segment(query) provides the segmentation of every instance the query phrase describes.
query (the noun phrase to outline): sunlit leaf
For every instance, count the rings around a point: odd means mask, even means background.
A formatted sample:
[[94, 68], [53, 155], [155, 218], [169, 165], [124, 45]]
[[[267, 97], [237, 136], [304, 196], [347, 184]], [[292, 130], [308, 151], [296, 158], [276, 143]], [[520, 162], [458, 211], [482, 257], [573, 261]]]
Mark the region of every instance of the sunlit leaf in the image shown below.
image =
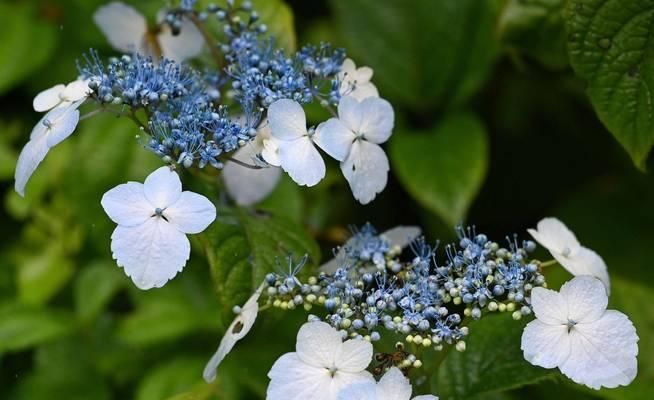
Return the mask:
[[443, 221], [452, 226], [462, 222], [486, 175], [488, 160], [488, 145], [485, 129], [474, 115], [465, 113], [451, 115], [442, 120], [437, 127], [428, 131], [414, 132], [398, 131], [391, 140], [390, 153], [394, 172], [406, 189], [419, 203], [439, 216]]

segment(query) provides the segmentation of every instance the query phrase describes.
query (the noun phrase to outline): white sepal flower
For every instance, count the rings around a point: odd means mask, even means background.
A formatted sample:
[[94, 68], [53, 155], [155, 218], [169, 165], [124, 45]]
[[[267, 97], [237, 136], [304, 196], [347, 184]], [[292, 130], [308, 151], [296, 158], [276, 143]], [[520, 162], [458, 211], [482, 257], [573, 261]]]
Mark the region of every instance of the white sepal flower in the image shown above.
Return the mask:
[[606, 292], [610, 294], [610, 281], [606, 265], [602, 258], [595, 252], [581, 245], [572, 231], [570, 231], [564, 223], [557, 219], [549, 217], [545, 218], [538, 222], [536, 230], [532, 229], [527, 230], [535, 240], [547, 249], [558, 263], [575, 276], [586, 275], [595, 276], [603, 282], [606, 288]]
[[202, 50], [204, 41], [201, 34], [189, 18], [182, 18], [182, 26], [178, 35], [174, 35], [168, 25], [164, 23], [165, 12], [158, 13], [158, 27], [157, 32], [151, 32], [144, 16], [133, 7], [122, 2], [114, 1], [100, 7], [95, 12], [93, 18], [96, 24], [106, 37], [110, 45], [116, 50], [127, 53], [135, 51], [140, 54], [151, 56], [156, 60], [160, 55], [178, 62], [197, 56]]
[[372, 360], [373, 350], [372, 345], [364, 340], [353, 339], [342, 342], [340, 333], [325, 322], [311, 322], [303, 325], [298, 332], [296, 347], [296, 352], [284, 354], [277, 360], [268, 374], [271, 381], [267, 390], [267, 400], [336, 400], [339, 392], [346, 386], [357, 383], [374, 382], [371, 374], [365, 370]]
[[[398, 226], [381, 233], [379, 236], [389, 242], [391, 247], [396, 247], [402, 250], [421, 235], [421, 228], [416, 226]], [[346, 249], [352, 246], [357, 239], [355, 236], [349, 238], [345, 244], [339, 248], [334, 258], [333, 258], [320, 266], [319, 271], [329, 274], [336, 272], [340, 265], [342, 260], [346, 257]]]
[[188, 191], [182, 192], [182, 186], [178, 174], [165, 165], [151, 173], [143, 184], [134, 182], [119, 185], [105, 193], [101, 201], [104, 210], [113, 221], [118, 224], [112, 235], [111, 249], [113, 257], [138, 288], [145, 290], [155, 287], [160, 287], [182, 270], [190, 256], [190, 244], [186, 234], [193, 234], [201, 232], [213, 222], [216, 216], [215, 206], [204, 196]]
[[33, 129], [30, 135], [30, 139], [21, 152], [18, 159], [15, 172], [15, 190], [20, 196], [24, 196], [25, 187], [29, 179], [36, 169], [46, 156], [50, 149], [65, 139], [73, 133], [79, 121], [79, 112], [78, 108], [84, 100], [84, 98], [65, 107], [57, 107], [48, 112], [37, 124]]
[[37, 94], [33, 101], [33, 107], [36, 112], [44, 112], [52, 109], [56, 107], [65, 107], [83, 99], [86, 99], [92, 91], [88, 86], [88, 80], [83, 80], [76, 80], [66, 85], [60, 84], [56, 85]]
[[[378, 383], [370, 382], [359, 383], [348, 386], [341, 390], [338, 396], [338, 400], [411, 400], [412, 387], [408, 378], [407, 379], [397, 367], [392, 367], [384, 375]], [[414, 396], [412, 400], [438, 400], [438, 397], [431, 395]]]
[[341, 82], [340, 90], [340, 94], [344, 96], [351, 96], [360, 101], [368, 97], [379, 97], [378, 91], [375, 85], [370, 81], [373, 75], [373, 70], [369, 67], [364, 66], [364, 67], [357, 68], [353, 60], [348, 58], [343, 61], [338, 78]]
[[266, 284], [261, 284], [257, 290], [252, 295], [242, 307], [238, 315], [229, 326], [219, 345], [218, 349], [207, 364], [203, 373], [203, 377], [207, 382], [211, 382], [215, 380], [217, 368], [228, 353], [232, 350], [236, 343], [248, 334], [255, 322], [258, 312], [258, 300]]
[[378, 145], [387, 141], [391, 135], [394, 124], [394, 114], [392, 106], [384, 99], [369, 97], [360, 102], [352, 97], [342, 97], [338, 106], [338, 118], [332, 118], [319, 125], [314, 136], [314, 141], [328, 154], [341, 162], [341, 169], [351, 188], [354, 196], [361, 204], [366, 204], [373, 200], [386, 186], [388, 177], [389, 165], [388, 159], [383, 149]]
[[527, 324], [522, 335], [521, 346], [526, 360], [535, 365], [547, 368], [558, 368], [565, 375], [577, 383], [596, 389], [603, 387], [612, 388], [622, 385], [628, 385], [635, 377], [637, 373], [638, 336], [632, 323], [624, 313], [613, 310], [606, 310], [608, 299], [603, 283], [593, 276], [579, 276], [564, 284], [559, 292], [539, 287], [533, 289], [531, 293], [531, 302], [536, 319]]
[[281, 177], [281, 172], [279, 168], [269, 165], [260, 165], [267, 163], [262, 162], [258, 157], [265, 149], [264, 142], [271, 138], [270, 130], [267, 122], [259, 129], [255, 138], [244, 146], [237, 150], [232, 157], [237, 160], [242, 162], [259, 166], [263, 168], [257, 169], [251, 169], [230, 161], [226, 162], [222, 171], [221, 175], [224, 181], [227, 193], [241, 206], [248, 206], [256, 203], [262, 200], [270, 194], [275, 188]]
[[326, 171], [325, 164], [319, 152], [314, 146], [312, 134], [306, 129], [306, 117], [302, 106], [297, 102], [287, 99], [283, 99], [273, 102], [268, 109], [268, 118], [271, 134], [271, 138], [264, 140], [264, 150], [261, 155], [265, 161], [274, 166], [280, 166], [298, 185], [314, 186], [324, 178]]

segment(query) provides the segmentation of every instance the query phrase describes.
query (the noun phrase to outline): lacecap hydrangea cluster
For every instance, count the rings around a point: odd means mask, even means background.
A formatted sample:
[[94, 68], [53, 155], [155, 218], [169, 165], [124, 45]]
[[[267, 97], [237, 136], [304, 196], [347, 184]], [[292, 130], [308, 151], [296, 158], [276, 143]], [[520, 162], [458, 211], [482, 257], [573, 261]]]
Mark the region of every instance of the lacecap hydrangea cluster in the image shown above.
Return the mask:
[[459, 352], [465, 350], [465, 339], [468, 334], [467, 319], [476, 320], [491, 312], [510, 312], [515, 320], [531, 313], [530, 292], [535, 287], [547, 285], [540, 271], [540, 262], [529, 257], [536, 247], [533, 241], [519, 242], [515, 236], [506, 238], [506, 246], [488, 239], [486, 235], [476, 233], [474, 228], [457, 228], [458, 243], [445, 246], [443, 258], [438, 256], [438, 244], [431, 246], [422, 236], [410, 244], [411, 256], [404, 260], [402, 248], [393, 245], [368, 224], [354, 231], [354, 236], [339, 253], [337, 270], [331, 274], [323, 272], [302, 282], [297, 275], [307, 259], [295, 263], [288, 257], [288, 270], [266, 275], [268, 304], [284, 309], [300, 307], [313, 312], [308, 319], [326, 321], [341, 332], [343, 338], [361, 338], [374, 342], [379, 340], [385, 331], [401, 335], [405, 341], [396, 345], [404, 356], [393, 361], [401, 368], [419, 367], [422, 363], [415, 356], [404, 351], [406, 342], [441, 351], [447, 345], [454, 345]]
[[338, 76], [346, 54], [342, 49], [334, 49], [329, 45], [307, 46], [290, 55], [276, 47], [273, 38], [264, 36], [268, 28], [259, 22], [259, 15], [246, 0], [238, 7], [230, 0], [226, 6], [209, 5], [203, 10], [195, 10], [195, 1], [183, 1], [179, 8], [169, 9], [164, 20], [175, 34], [182, 29], [182, 18], [199, 21], [202, 25], [211, 17], [223, 27], [224, 39], [217, 47], [221, 55], [220, 71], [197, 71], [187, 63], [180, 64], [165, 58], [158, 59], [137, 53], [109, 59], [105, 64], [95, 51], [91, 51], [79, 66], [81, 78], [87, 80], [92, 91], [90, 97], [102, 107], [119, 106], [134, 118], [136, 111], [143, 109], [149, 120], [140, 123], [142, 131], [149, 136], [145, 145], [170, 164], [177, 163], [188, 169], [193, 166], [222, 168], [224, 161], [221, 157], [249, 143], [255, 136], [268, 106], [278, 99], [291, 99], [302, 104], [318, 101], [325, 105], [337, 105], [341, 95]]

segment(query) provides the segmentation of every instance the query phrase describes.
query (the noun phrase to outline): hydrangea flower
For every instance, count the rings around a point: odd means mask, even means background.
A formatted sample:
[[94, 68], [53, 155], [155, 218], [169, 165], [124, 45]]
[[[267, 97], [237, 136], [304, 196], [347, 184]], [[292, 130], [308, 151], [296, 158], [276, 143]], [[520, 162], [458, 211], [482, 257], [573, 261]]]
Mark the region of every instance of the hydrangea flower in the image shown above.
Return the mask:
[[[30, 135], [30, 139], [21, 152], [18, 159], [15, 172], [15, 190], [20, 196], [24, 196], [25, 192], [25, 187], [29, 179], [36, 169], [46, 156], [50, 149], [58, 144], [73, 133], [79, 121], [80, 116], [78, 108], [86, 99], [82, 99], [65, 106], [56, 107], [51, 110], [39, 121], [33, 129]], [[39, 101], [40, 106], [48, 103]]]
[[586, 275], [595, 276], [603, 282], [606, 288], [606, 292], [610, 294], [610, 281], [606, 265], [602, 258], [596, 252], [581, 245], [572, 231], [570, 231], [564, 223], [557, 219], [549, 217], [545, 218], [538, 222], [536, 230], [532, 229], [527, 230], [534, 239], [548, 250], [558, 263], [575, 276]]
[[66, 85], [62, 84], [58, 84], [39, 93], [33, 100], [33, 107], [36, 112], [44, 112], [52, 109], [56, 107], [65, 107], [88, 97], [91, 92], [87, 80], [80, 79], [72, 82]]
[[603, 387], [612, 388], [622, 385], [628, 385], [635, 377], [637, 373], [638, 336], [632, 323], [626, 315], [614, 310], [607, 310], [608, 298], [602, 282], [591, 276], [579, 276], [564, 284], [558, 292], [538, 287], [531, 291], [531, 302], [536, 319], [530, 322], [524, 329], [521, 346], [526, 360], [535, 365], [547, 368], [558, 368], [565, 375], [575, 382], [597, 390]]
[[162, 286], [182, 270], [190, 256], [190, 243], [186, 235], [202, 232], [213, 222], [216, 216], [216, 208], [206, 197], [190, 191], [182, 191], [182, 185], [178, 174], [169, 167], [165, 166], [154, 171], [146, 178], [144, 183], [130, 182], [119, 185], [105, 193], [101, 201], [104, 210], [113, 221], [118, 224], [111, 237], [111, 249], [118, 266], [122, 267], [137, 287], [144, 290]]
[[313, 132], [309, 132], [306, 127], [306, 118], [305, 113], [301, 105], [295, 101], [287, 99], [282, 99], [271, 104], [268, 110], [268, 119], [272, 136], [264, 142], [264, 149], [261, 155], [265, 161], [274, 166], [280, 166], [298, 185], [315, 186], [325, 175], [325, 164], [318, 150], [314, 147]]
[[225, 184], [225, 188], [228, 193], [239, 205], [248, 206], [256, 203], [262, 200], [272, 192], [281, 178], [281, 170], [262, 161], [259, 156], [264, 149], [264, 142], [271, 138], [269, 124], [266, 123], [258, 130], [255, 139], [243, 146], [235, 152], [232, 158], [238, 161], [256, 166], [258, 169], [247, 168], [232, 161], [226, 162], [221, 175]]
[[258, 303], [259, 298], [266, 284], [262, 284], [239, 310], [238, 315], [229, 326], [219, 345], [217, 350], [205, 367], [203, 374], [203, 378], [208, 382], [214, 381], [216, 376], [216, 371], [219, 365], [228, 353], [232, 350], [236, 343], [248, 334], [254, 324], [259, 310]]
[[186, 18], [182, 19], [175, 35], [170, 26], [164, 23], [165, 12], [160, 12], [158, 16], [158, 24], [156, 32], [151, 32], [144, 16], [133, 7], [121, 2], [115, 1], [102, 6], [97, 9], [93, 17], [96, 24], [106, 37], [112, 47], [120, 52], [129, 53], [136, 52], [140, 54], [153, 56], [155, 60], [162, 56], [179, 62], [197, 56], [203, 49], [203, 37], [191, 21]]
[[351, 58], [346, 58], [341, 67], [341, 71], [338, 76], [339, 80], [341, 81], [340, 92], [342, 96], [351, 96], [360, 101], [368, 97], [379, 97], [378, 91], [375, 85], [370, 81], [373, 75], [373, 69], [369, 67], [361, 67], [357, 68], [355, 63]]
[[340, 333], [325, 322], [309, 322], [302, 326], [297, 334], [296, 352], [284, 354], [277, 360], [268, 374], [271, 380], [267, 390], [267, 400], [336, 400], [339, 392], [346, 386], [357, 383], [374, 382], [372, 376], [366, 369], [372, 360], [373, 350], [372, 345], [365, 340], [351, 339], [343, 342]]
[[332, 118], [318, 126], [314, 140], [328, 154], [341, 162], [341, 169], [351, 188], [355, 198], [363, 204], [369, 203], [385, 188], [390, 168], [388, 159], [384, 151], [379, 145], [387, 141], [391, 135], [394, 124], [394, 114], [392, 106], [385, 100], [379, 98], [369, 97], [360, 102], [355, 98], [347, 96], [341, 99], [338, 106], [338, 118]]
[[[354, 384], [346, 387], [338, 394], [338, 400], [411, 400], [412, 388], [408, 378], [406, 378], [398, 368], [392, 367], [384, 375], [378, 383], [369, 382]], [[438, 397], [431, 395], [421, 395], [412, 398], [412, 400], [438, 400]]]
[[376, 231], [370, 230], [364, 228], [348, 239], [346, 243], [340, 247], [333, 258], [322, 265], [319, 270], [326, 273], [334, 273], [341, 265], [348, 252], [357, 251], [356, 249], [368, 247], [371, 240], [378, 240], [387, 243], [388, 249], [397, 248], [398, 253], [406, 247], [421, 235], [421, 229], [416, 226], [398, 226], [376, 235]]

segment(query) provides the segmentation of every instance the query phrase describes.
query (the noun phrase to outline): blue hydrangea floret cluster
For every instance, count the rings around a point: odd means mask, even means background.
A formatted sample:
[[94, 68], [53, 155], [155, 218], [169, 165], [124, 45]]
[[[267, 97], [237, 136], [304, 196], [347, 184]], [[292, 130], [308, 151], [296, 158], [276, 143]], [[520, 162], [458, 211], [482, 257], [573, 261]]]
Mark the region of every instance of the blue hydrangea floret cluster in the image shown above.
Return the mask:
[[[137, 121], [148, 138], [145, 145], [169, 164], [178, 164], [186, 168], [212, 166], [220, 169], [229, 154], [253, 140], [269, 106], [278, 99], [290, 99], [305, 105], [316, 100], [326, 107], [337, 104], [340, 98], [339, 89], [341, 85], [338, 76], [346, 54], [342, 49], [334, 49], [328, 44], [306, 46], [291, 55], [276, 46], [274, 38], [266, 35], [267, 27], [259, 22], [258, 14], [247, 1], [236, 7], [231, 1], [224, 7], [210, 5], [198, 11], [196, 1], [183, 1], [178, 8], [168, 9], [164, 21], [175, 35], [180, 33], [185, 19], [196, 22], [206, 30], [205, 24], [212, 16], [222, 27], [223, 41], [212, 45], [212, 49], [219, 58], [217, 70], [198, 72], [190, 64], [134, 53], [111, 59], [106, 64], [93, 49], [79, 66], [81, 78], [87, 80], [92, 91], [90, 97], [106, 110], [129, 116]], [[142, 111], [148, 121], [138, 121], [137, 113]]]
[[421, 364], [414, 354], [406, 352], [406, 343], [441, 350], [447, 345], [453, 345], [460, 351], [465, 350], [465, 339], [468, 333], [467, 321], [480, 319], [486, 314], [496, 312], [510, 312], [515, 320], [531, 313], [530, 292], [535, 287], [547, 285], [540, 271], [540, 261], [529, 258], [537, 246], [531, 241], [519, 242], [515, 236], [506, 238], [506, 246], [491, 240], [485, 235], [476, 233], [474, 227], [457, 227], [458, 243], [448, 244], [441, 253], [438, 244], [430, 245], [422, 236], [409, 245], [410, 251], [404, 252], [368, 224], [355, 231], [353, 236], [339, 253], [337, 270], [331, 274], [323, 272], [300, 283], [297, 276], [299, 268], [291, 268], [284, 274], [271, 273], [266, 278], [269, 287], [267, 291], [269, 304], [284, 309], [303, 307], [308, 311], [317, 308], [321, 311], [308, 319], [325, 321], [340, 331], [344, 338], [357, 337], [372, 341], [379, 341], [384, 331], [399, 335], [403, 340], [397, 343], [398, 352], [404, 356], [392, 359], [401, 368], [417, 367]]

